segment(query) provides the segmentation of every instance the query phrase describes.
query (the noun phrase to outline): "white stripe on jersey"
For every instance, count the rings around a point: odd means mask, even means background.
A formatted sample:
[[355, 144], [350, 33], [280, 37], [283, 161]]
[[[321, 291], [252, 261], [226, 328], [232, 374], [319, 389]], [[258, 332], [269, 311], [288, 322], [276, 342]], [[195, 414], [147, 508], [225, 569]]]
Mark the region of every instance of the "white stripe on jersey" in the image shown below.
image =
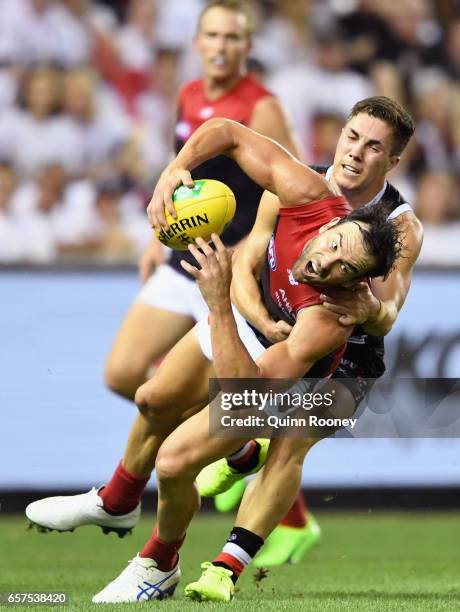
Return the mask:
[[393, 210], [388, 217], [388, 221], [389, 220], [396, 218], [402, 214], [406, 212], [413, 212], [413, 210], [411, 206], [407, 203], [403, 203]]
[[[390, 214], [387, 219], [390, 220], [396, 218], [400, 215], [406, 212], [413, 211], [412, 207], [406, 202], [405, 202], [393, 210]], [[380, 201], [385, 192], [389, 182], [385, 180], [383, 188], [378, 192], [374, 198], [362, 206], [367, 206], [372, 205]], [[330, 181], [332, 174], [333, 166], [330, 166], [327, 171], [325, 176], [326, 180]]]

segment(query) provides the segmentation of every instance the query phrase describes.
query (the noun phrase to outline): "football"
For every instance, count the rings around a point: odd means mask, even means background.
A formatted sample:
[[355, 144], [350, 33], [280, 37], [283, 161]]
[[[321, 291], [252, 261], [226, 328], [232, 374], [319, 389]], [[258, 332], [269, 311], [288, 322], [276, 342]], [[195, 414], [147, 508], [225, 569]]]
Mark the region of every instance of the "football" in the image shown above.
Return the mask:
[[165, 214], [169, 226], [168, 230], [155, 231], [156, 235], [163, 244], [175, 250], [187, 250], [189, 244], [193, 243], [199, 236], [209, 242], [212, 233], [221, 234], [231, 222], [234, 216], [236, 208], [236, 201], [232, 190], [225, 184], [219, 181], [210, 179], [195, 180], [194, 187], [190, 188], [182, 185], [176, 189], [173, 195], [173, 199], [178, 218], [174, 219], [166, 209]]

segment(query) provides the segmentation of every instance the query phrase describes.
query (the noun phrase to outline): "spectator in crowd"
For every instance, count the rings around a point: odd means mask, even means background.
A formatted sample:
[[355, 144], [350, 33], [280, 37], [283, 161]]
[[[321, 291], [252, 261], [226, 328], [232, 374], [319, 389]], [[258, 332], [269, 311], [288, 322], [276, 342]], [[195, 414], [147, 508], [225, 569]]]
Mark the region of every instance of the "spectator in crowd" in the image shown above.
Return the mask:
[[136, 130], [136, 137], [141, 154], [146, 164], [150, 167], [152, 178], [158, 177], [167, 162], [171, 151], [170, 143], [174, 141], [175, 114], [170, 110], [176, 106], [176, 98], [179, 85], [178, 74], [181, 52], [178, 48], [157, 49], [155, 61], [151, 66], [149, 84], [149, 89], [139, 95], [136, 101], [135, 112], [137, 117]]
[[87, 60], [90, 52], [90, 35], [76, 10], [76, 0], [68, 0], [59, 3], [53, 0], [3, 0], [0, 4], [0, 57], [13, 63], [28, 67], [39, 64], [49, 64], [69, 66], [74, 66]]
[[416, 138], [418, 149], [413, 157], [411, 168], [413, 172], [419, 172], [425, 169], [451, 171], [460, 176], [459, 166], [460, 154], [460, 136], [457, 121], [459, 117], [455, 102], [455, 90], [453, 84], [446, 74], [438, 69], [429, 69], [418, 73], [414, 79], [415, 107], [418, 123]]
[[10, 109], [2, 114], [0, 120], [0, 155], [12, 161], [18, 173], [24, 177], [32, 177], [40, 165], [61, 159], [65, 153], [65, 140], [62, 125], [56, 113], [60, 103], [59, 77], [56, 71], [48, 68], [32, 70], [27, 76], [23, 85], [23, 107]]
[[311, 159], [313, 150], [312, 129], [315, 116], [319, 113], [325, 113], [337, 115], [345, 119], [349, 108], [356, 102], [373, 94], [372, 83], [365, 77], [349, 70], [344, 34], [341, 30], [319, 29], [314, 32], [315, 39], [312, 48], [312, 60], [302, 62], [278, 72], [268, 82], [268, 86], [279, 98], [288, 111], [297, 131], [302, 137], [307, 159]]
[[377, 95], [385, 95], [402, 103], [406, 102], [403, 83], [400, 73], [395, 65], [398, 56], [396, 50], [398, 46], [396, 36], [382, 14], [384, 7], [380, 0], [360, 0], [345, 7], [344, 11], [334, 16], [340, 26], [346, 33], [350, 68], [368, 76], [372, 81]]
[[97, 251], [103, 261], [108, 262], [115, 262], [131, 260], [134, 264], [151, 239], [151, 229], [144, 215], [123, 209], [123, 198], [125, 192], [119, 180], [110, 180], [97, 185], [95, 201], [95, 225], [97, 236]]
[[445, 171], [430, 171], [425, 172], [419, 179], [415, 203], [415, 210], [424, 227], [424, 241], [418, 264], [445, 265], [460, 265], [460, 195], [458, 183], [452, 174]]
[[310, 29], [310, 23], [312, 4], [311, 0], [289, 0], [278, 3], [273, 2], [254, 4], [255, 19], [258, 24], [257, 32], [254, 38], [252, 56], [262, 63], [268, 72], [274, 72], [306, 59], [310, 51], [311, 38]]
[[35, 179], [24, 183], [17, 189], [11, 204], [13, 212], [21, 227], [22, 232], [28, 246], [28, 251], [26, 259], [39, 263], [46, 263], [51, 262], [56, 258], [59, 248], [59, 243], [65, 236], [72, 235], [74, 228], [63, 206], [64, 188], [67, 180], [64, 168], [56, 163], [49, 163], [39, 168]]
[[460, 79], [460, 17], [456, 19], [456, 20], [449, 24], [447, 32], [446, 49], [446, 66], [452, 78], [456, 79], [458, 82]]
[[309, 163], [324, 166], [328, 166], [334, 158], [337, 144], [343, 125], [343, 118], [334, 114], [319, 113], [313, 118], [312, 133], [312, 138], [313, 146], [312, 155], [309, 159]]
[[11, 206], [11, 202], [16, 186], [17, 178], [13, 169], [9, 164], [1, 163], [0, 166], [0, 263], [12, 263], [26, 259], [27, 254], [25, 241], [19, 224], [12, 213]]
[[112, 173], [112, 159], [117, 151], [130, 136], [130, 127], [127, 116], [117, 104], [113, 104], [112, 99], [99, 90], [97, 75], [91, 70], [87, 68], [67, 72], [64, 76], [63, 83], [63, 127], [66, 131], [65, 137], [66, 143], [65, 150], [68, 157], [68, 165], [76, 177], [81, 176], [90, 176], [96, 179]]
[[156, 20], [156, 10], [154, 0], [132, 0], [129, 4], [126, 23], [120, 27], [117, 35], [116, 44], [120, 54], [120, 58], [125, 67], [132, 71], [147, 75], [153, 61], [156, 44], [155, 28]]

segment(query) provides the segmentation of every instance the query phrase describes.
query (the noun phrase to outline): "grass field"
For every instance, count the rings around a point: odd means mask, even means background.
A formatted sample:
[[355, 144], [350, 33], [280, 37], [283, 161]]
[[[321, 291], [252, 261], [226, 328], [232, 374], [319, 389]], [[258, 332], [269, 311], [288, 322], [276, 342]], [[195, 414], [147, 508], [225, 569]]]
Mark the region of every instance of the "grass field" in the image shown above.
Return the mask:
[[[386, 514], [372, 513], [320, 514], [318, 518], [323, 529], [323, 541], [301, 564], [270, 570], [268, 577], [258, 584], [254, 579], [254, 570], [250, 568], [240, 580], [235, 600], [230, 604], [210, 604], [190, 602], [184, 599], [183, 586], [200, 575], [199, 563], [212, 557], [220, 548], [231, 525], [231, 518], [204, 514], [196, 519], [182, 553], [183, 581], [172, 600], [141, 604], [145, 606], [161, 606], [165, 611], [206, 609], [211, 611], [225, 609], [252, 612], [256, 610], [271, 611], [373, 611], [445, 611], [460, 610], [460, 516], [453, 514]], [[92, 608], [91, 597], [117, 575], [127, 562], [141, 547], [151, 530], [152, 517], [145, 517], [132, 536], [120, 540], [113, 534], [106, 536], [97, 528], [88, 527], [71, 534], [42, 534], [26, 530], [23, 518], [0, 515], [0, 591], [66, 591], [70, 597], [70, 607], [42, 606], [38, 609], [87, 610]], [[137, 608], [134, 604], [127, 605], [102, 605], [103, 611]], [[17, 605], [10, 609], [18, 610], [27, 608]]]

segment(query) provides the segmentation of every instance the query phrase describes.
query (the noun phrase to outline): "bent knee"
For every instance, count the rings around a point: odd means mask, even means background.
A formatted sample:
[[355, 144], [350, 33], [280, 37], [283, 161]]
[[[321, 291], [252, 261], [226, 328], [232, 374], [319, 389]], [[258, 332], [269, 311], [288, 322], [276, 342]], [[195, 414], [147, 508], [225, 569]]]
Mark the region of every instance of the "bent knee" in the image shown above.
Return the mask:
[[160, 386], [155, 383], [155, 379], [152, 379], [138, 388], [135, 393], [134, 400], [136, 405], [141, 413], [149, 420], [157, 420], [162, 418], [162, 417], [170, 415], [170, 403], [167, 396], [165, 396], [164, 390], [160, 389]]
[[139, 364], [120, 362], [109, 357], [105, 365], [104, 378], [106, 386], [112, 391], [126, 398], [133, 400], [137, 389], [145, 380], [146, 371], [144, 367]]
[[194, 480], [195, 474], [193, 467], [186, 452], [179, 453], [173, 449], [160, 449], [155, 464], [157, 479], [163, 486], [168, 485], [172, 485], [183, 480]]

